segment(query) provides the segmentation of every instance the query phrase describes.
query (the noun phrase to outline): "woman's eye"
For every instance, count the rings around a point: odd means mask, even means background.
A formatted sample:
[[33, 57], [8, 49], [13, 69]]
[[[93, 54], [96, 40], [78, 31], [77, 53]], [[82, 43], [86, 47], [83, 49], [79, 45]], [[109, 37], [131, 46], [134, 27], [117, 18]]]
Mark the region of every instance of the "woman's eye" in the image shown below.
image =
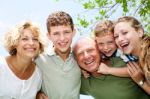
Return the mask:
[[28, 40], [28, 38], [22, 38], [23, 42], [24, 41]]
[[38, 41], [38, 39], [37, 38], [33, 38], [34, 41]]

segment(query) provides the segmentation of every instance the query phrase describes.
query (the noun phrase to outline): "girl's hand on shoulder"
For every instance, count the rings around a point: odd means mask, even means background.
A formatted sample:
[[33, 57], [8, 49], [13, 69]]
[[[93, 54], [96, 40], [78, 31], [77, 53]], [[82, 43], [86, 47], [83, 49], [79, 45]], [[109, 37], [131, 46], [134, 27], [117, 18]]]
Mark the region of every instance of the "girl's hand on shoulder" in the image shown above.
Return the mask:
[[133, 62], [129, 62], [127, 65], [127, 70], [132, 79], [138, 84], [141, 80], [144, 80], [144, 77], [143, 72], [139, 65], [137, 64], [139, 63]]
[[90, 76], [90, 74], [86, 71], [82, 69], [81, 68], [81, 72], [84, 77], [85, 78], [91, 77]]

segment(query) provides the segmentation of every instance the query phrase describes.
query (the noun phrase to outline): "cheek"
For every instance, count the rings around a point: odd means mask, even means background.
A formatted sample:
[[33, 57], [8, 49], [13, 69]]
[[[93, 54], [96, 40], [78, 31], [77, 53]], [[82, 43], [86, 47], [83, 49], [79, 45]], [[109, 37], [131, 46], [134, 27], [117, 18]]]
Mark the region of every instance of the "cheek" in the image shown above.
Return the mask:
[[113, 45], [111, 45], [110, 48], [114, 50], [117, 49], [117, 45], [115, 44]]
[[77, 57], [77, 59], [76, 59], [79, 65], [83, 63], [83, 61], [82, 57]]
[[119, 42], [118, 39], [115, 39], [115, 42], [117, 46], [119, 46]]
[[103, 47], [100, 45], [98, 45], [98, 47], [99, 51], [103, 51]]

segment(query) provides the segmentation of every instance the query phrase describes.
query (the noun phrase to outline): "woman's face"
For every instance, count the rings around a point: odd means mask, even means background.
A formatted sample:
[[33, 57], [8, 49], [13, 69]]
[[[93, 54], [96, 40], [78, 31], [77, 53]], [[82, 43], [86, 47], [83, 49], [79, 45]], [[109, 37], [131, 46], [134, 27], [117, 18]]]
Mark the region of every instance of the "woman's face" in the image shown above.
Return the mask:
[[39, 43], [38, 36], [36, 36], [30, 29], [27, 29], [23, 30], [23, 32], [21, 36], [17, 45], [16, 46], [17, 51], [17, 55], [30, 58], [32, 59], [33, 57], [34, 59], [35, 55], [36, 57], [39, 52], [40, 47]]
[[132, 27], [130, 22], [120, 22], [116, 24], [114, 28], [114, 37], [117, 45], [124, 53], [125, 54], [131, 54], [136, 56], [140, 53], [138, 53], [138, 49], [140, 48], [140, 37], [142, 37], [143, 33], [143, 31], [137, 32], [139, 31], [134, 30], [136, 29]]

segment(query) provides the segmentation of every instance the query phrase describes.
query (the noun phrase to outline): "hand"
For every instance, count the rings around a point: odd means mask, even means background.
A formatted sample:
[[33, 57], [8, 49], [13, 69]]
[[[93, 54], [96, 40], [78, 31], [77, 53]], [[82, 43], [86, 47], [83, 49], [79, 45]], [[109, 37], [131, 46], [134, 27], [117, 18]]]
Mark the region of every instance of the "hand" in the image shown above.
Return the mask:
[[48, 98], [43, 92], [39, 91], [36, 96], [36, 99], [48, 99]]
[[109, 71], [110, 67], [103, 63], [101, 63], [98, 70], [98, 73], [107, 74], [109, 74]]
[[86, 71], [82, 69], [81, 70], [82, 75], [83, 73], [84, 78], [86, 78], [90, 77], [90, 74]]
[[132, 79], [138, 84], [139, 82], [140, 81], [144, 79], [144, 76], [142, 70], [139, 65], [135, 62], [130, 62], [126, 65], [128, 66], [127, 69], [128, 72]]

